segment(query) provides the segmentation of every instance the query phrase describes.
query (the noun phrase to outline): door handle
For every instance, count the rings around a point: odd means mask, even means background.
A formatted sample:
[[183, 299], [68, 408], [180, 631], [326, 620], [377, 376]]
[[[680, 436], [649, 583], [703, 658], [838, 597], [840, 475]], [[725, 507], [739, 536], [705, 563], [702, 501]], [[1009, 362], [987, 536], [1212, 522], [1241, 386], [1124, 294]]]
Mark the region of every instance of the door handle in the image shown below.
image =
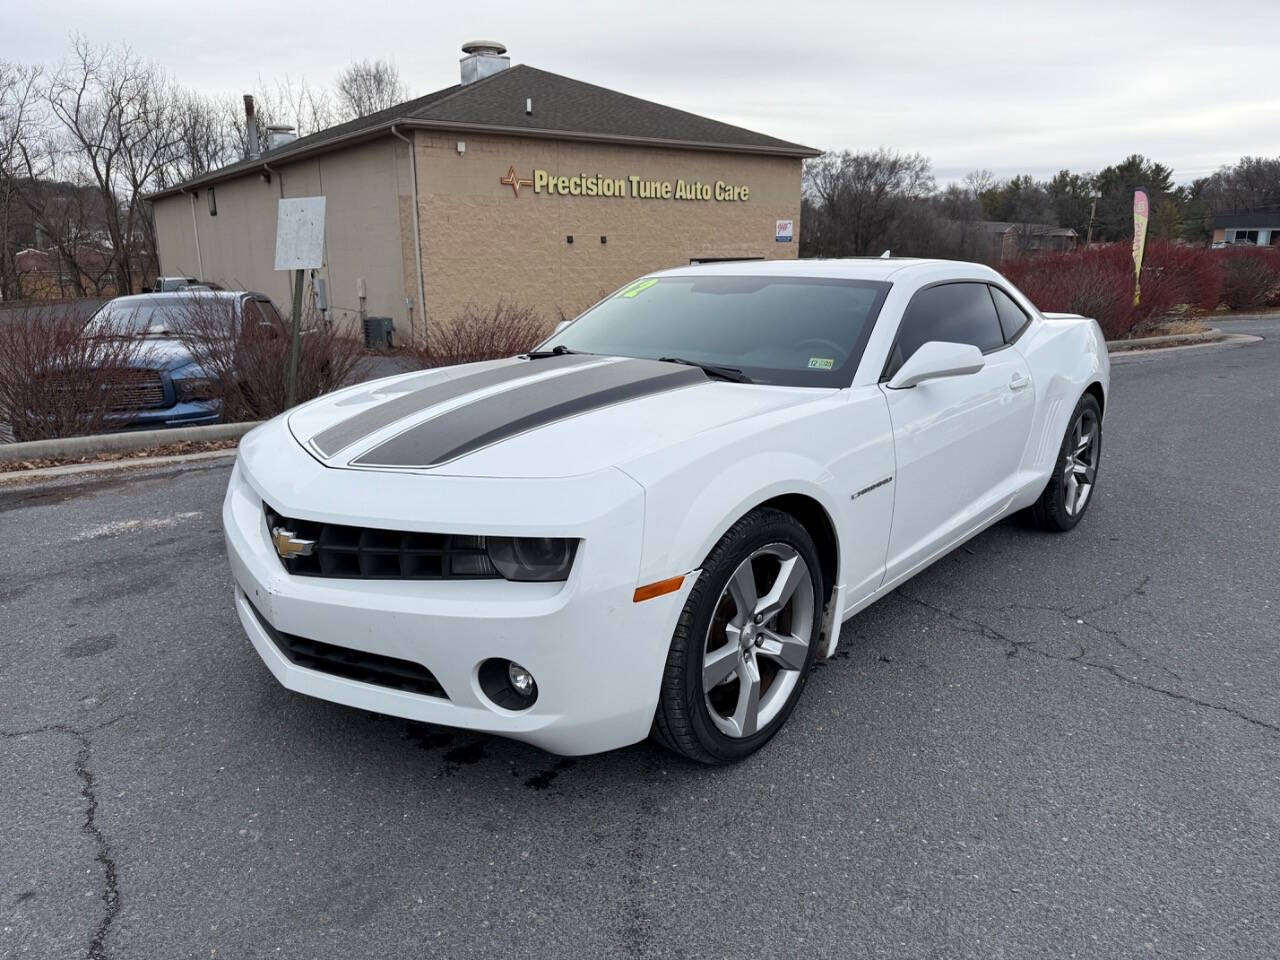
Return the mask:
[[1023, 389], [1028, 386], [1031, 382], [1030, 378], [1017, 373], [1015, 373], [1010, 381], [1009, 385], [1010, 389], [1015, 391]]

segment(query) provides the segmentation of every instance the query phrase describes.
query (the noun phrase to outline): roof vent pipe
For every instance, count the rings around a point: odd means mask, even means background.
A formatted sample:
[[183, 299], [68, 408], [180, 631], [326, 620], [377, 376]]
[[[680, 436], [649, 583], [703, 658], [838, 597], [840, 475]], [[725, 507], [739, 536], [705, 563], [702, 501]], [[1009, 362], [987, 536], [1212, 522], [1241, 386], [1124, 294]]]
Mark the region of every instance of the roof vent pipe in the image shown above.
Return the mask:
[[466, 85], [510, 68], [510, 57], [506, 55], [507, 49], [503, 44], [492, 41], [469, 41], [462, 46], [463, 53], [468, 55], [460, 59], [460, 83]]
[[260, 145], [258, 137], [258, 132], [255, 114], [254, 96], [246, 94], [243, 98], [246, 126], [246, 158], [255, 160], [260, 154]]
[[281, 124], [275, 124], [267, 126], [267, 147], [269, 152], [297, 140], [297, 134], [294, 126]]

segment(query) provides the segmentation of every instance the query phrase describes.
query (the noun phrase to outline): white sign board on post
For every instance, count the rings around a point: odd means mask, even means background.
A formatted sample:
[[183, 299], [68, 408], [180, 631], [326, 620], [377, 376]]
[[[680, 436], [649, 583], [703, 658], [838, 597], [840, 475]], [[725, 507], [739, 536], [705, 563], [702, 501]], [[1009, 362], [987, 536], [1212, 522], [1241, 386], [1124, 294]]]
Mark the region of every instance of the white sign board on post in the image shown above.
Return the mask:
[[324, 227], [325, 215], [325, 196], [284, 199], [279, 200], [275, 262], [275, 271], [316, 269], [323, 266]]

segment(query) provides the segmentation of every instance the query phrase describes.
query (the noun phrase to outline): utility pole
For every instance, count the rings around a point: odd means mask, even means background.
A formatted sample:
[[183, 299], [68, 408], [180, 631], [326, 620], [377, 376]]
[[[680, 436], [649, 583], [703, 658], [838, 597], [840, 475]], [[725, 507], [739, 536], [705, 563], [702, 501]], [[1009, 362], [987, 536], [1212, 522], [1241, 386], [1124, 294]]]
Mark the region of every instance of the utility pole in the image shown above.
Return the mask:
[[1092, 238], [1093, 226], [1095, 218], [1097, 201], [1101, 198], [1100, 192], [1095, 191], [1091, 193], [1091, 209], [1087, 234], [1086, 246], [1090, 246], [1092, 242]]

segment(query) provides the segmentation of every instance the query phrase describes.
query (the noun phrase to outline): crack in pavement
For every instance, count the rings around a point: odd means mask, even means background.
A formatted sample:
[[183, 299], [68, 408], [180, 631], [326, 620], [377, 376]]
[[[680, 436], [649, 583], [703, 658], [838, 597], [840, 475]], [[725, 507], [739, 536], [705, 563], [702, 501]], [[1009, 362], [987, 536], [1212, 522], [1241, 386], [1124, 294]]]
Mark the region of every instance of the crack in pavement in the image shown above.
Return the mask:
[[105, 939], [120, 909], [120, 895], [116, 865], [110, 844], [97, 822], [97, 795], [95, 777], [89, 765], [91, 745], [89, 734], [97, 732], [123, 718], [119, 717], [83, 731], [64, 724], [52, 724], [35, 728], [14, 731], [0, 730], [0, 738], [13, 739], [50, 733], [60, 733], [71, 737], [77, 742], [78, 748], [74, 763], [74, 770], [81, 784], [81, 795], [85, 802], [85, 818], [80, 830], [93, 841], [95, 849], [95, 861], [102, 865], [104, 876], [102, 897], [104, 912], [93, 932], [86, 953], [87, 960], [106, 960]]
[[[1012, 658], [1024, 651], [1048, 660], [1079, 664], [1099, 670], [1127, 685], [1161, 695], [1167, 698], [1226, 713], [1257, 727], [1280, 735], [1280, 725], [1256, 718], [1236, 708], [1149, 683], [1123, 673], [1114, 665], [1086, 659], [1087, 649], [1081, 644], [1080, 654], [1067, 657], [1037, 648], [1032, 641], [1016, 639], [1008, 636], [990, 625], [971, 617], [961, 615], [898, 589], [895, 593], [904, 599], [930, 611], [945, 617], [958, 625], [961, 631], [1006, 644], [1006, 656]], [[1105, 636], [1113, 633], [1086, 623], [1092, 629]], [[1117, 641], [1126, 649], [1131, 649], [1122, 641]]]

